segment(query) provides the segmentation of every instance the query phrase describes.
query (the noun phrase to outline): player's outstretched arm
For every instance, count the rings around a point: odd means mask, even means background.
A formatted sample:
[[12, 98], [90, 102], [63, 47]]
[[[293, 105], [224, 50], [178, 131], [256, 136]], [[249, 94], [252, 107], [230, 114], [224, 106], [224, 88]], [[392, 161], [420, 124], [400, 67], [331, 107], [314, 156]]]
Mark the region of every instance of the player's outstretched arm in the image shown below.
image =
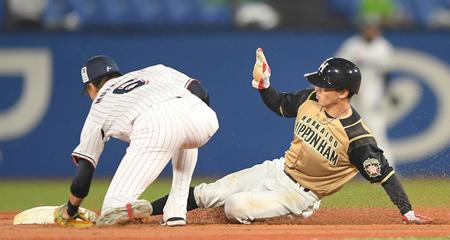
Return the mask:
[[[369, 137], [363, 137], [356, 140], [351, 143], [349, 149], [349, 156], [352, 163], [357, 168], [364, 178], [368, 180], [372, 183], [380, 183], [391, 200], [397, 207], [399, 209], [402, 216], [402, 222], [410, 224], [425, 224], [431, 222], [431, 218], [424, 216], [415, 214], [410, 203], [409, 199], [393, 169], [389, 165], [381, 149], [377, 146], [374, 138], [369, 136]], [[362, 132], [364, 135], [364, 131], [358, 130], [358, 132]], [[359, 136], [355, 135], [354, 138]]]
[[402, 215], [402, 222], [406, 224], [427, 224], [432, 222], [433, 220], [432, 218], [422, 215], [416, 214], [412, 209], [411, 205], [407, 196], [400, 182], [394, 173], [387, 181], [382, 184], [383, 187], [393, 203], [398, 207]]
[[84, 227], [91, 226], [92, 224], [91, 220], [86, 218], [83, 213], [79, 212], [79, 208], [83, 200], [88, 194], [91, 183], [92, 178], [95, 170], [94, 166], [88, 161], [80, 158], [78, 158], [78, 169], [77, 174], [73, 180], [70, 189], [69, 199], [67, 203], [63, 205], [56, 209], [54, 215], [56, 224], [63, 226]]

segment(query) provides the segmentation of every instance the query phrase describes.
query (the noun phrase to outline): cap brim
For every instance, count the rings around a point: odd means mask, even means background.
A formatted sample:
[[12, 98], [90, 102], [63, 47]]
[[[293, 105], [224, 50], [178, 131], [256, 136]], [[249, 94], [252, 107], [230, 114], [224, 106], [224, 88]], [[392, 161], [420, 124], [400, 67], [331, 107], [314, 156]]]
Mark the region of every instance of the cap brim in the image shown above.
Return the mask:
[[315, 86], [323, 88], [332, 88], [332, 86], [320, 76], [318, 72], [314, 72], [310, 73], [304, 74], [304, 76], [309, 82]]

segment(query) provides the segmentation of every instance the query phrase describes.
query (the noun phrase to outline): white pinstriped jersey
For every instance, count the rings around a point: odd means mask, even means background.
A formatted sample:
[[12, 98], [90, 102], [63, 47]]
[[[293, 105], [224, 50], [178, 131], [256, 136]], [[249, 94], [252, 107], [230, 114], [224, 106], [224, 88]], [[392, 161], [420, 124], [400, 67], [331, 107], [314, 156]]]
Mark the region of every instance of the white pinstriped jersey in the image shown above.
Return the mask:
[[160, 103], [176, 97], [184, 96], [191, 93], [186, 89], [192, 79], [186, 75], [172, 68], [159, 64], [129, 73], [117, 78], [109, 80], [99, 91], [91, 106], [90, 111], [87, 117], [82, 130], [79, 144], [72, 153], [72, 157], [75, 162], [77, 158], [82, 158], [90, 161], [95, 167], [103, 150], [104, 143], [112, 137], [129, 142], [134, 120], [143, 112], [154, 104]]

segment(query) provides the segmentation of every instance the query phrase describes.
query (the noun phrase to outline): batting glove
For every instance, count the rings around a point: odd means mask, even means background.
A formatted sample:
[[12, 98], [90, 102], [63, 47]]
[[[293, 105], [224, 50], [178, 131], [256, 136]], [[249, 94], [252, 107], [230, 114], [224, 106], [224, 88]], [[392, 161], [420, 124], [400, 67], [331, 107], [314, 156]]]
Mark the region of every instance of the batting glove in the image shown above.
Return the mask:
[[87, 217], [86, 218], [85, 213], [84, 213], [79, 210], [78, 211], [74, 216], [70, 217], [67, 213], [67, 204], [65, 204], [55, 209], [54, 214], [54, 220], [56, 224], [64, 227], [68, 227], [83, 228], [90, 227], [94, 225], [92, 221]]
[[263, 52], [263, 48], [258, 48], [256, 51], [256, 61], [253, 70], [253, 75], [252, 86], [255, 88], [260, 90], [263, 89], [269, 88], [270, 84], [270, 81], [271, 71]]
[[414, 213], [415, 212], [411, 210], [402, 216], [402, 220], [404, 224], [425, 224], [430, 223], [434, 220], [432, 218], [422, 215], [418, 215]]

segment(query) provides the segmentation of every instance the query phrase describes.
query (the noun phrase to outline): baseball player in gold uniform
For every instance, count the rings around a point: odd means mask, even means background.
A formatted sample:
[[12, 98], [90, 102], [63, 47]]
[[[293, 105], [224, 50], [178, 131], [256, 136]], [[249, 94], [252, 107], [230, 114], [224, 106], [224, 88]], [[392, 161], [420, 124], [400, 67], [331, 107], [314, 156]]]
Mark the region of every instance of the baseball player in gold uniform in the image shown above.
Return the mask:
[[[292, 93], [281, 93], [271, 86], [269, 80], [271, 72], [262, 50], [257, 48], [252, 84], [259, 92], [264, 103], [275, 113], [286, 118], [296, 118], [293, 129], [294, 135], [290, 148], [286, 151], [284, 156], [228, 175], [212, 183], [204, 183], [190, 189], [190, 195], [188, 199], [188, 209], [224, 206], [225, 214], [230, 221], [247, 224], [256, 220], [290, 214], [306, 218], [312, 215], [319, 207], [321, 199], [340, 190], [343, 185], [359, 173], [370, 182], [381, 184], [392, 201], [401, 211], [403, 223], [427, 223], [431, 221], [429, 217], [417, 215], [413, 210], [407, 196], [394, 171], [387, 161], [373, 136], [357, 112], [351, 105], [350, 100], [353, 94], [357, 94], [361, 83], [361, 75], [357, 66], [348, 60], [340, 58], [330, 58], [323, 62], [316, 72], [305, 74], [305, 78], [314, 85], [314, 89], [307, 89]], [[166, 196], [153, 202], [154, 214], [161, 214], [166, 198]]]

